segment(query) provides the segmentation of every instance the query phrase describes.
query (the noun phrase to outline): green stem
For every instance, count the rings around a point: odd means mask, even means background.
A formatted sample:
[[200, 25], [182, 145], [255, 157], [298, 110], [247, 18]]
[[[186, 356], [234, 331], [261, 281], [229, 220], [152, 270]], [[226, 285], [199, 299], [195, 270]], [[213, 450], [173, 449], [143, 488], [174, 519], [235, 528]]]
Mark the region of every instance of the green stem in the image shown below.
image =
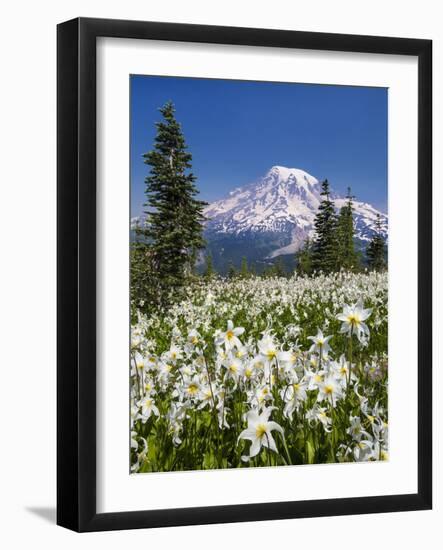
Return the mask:
[[281, 435], [282, 440], [283, 442], [283, 446], [285, 450], [285, 452], [287, 456], [288, 464], [291, 465], [292, 465], [292, 461], [289, 452], [284, 435]]
[[352, 332], [351, 332], [349, 340], [348, 349], [349, 356], [349, 360], [348, 379], [347, 390], [349, 390], [351, 379], [352, 362], [353, 358], [353, 347], [352, 336]]
[[220, 441], [220, 428], [218, 423], [217, 412], [214, 394], [209, 370], [206, 360], [204, 361], [208, 379], [210, 389], [213, 408], [212, 406], [212, 418], [211, 422], [215, 421], [217, 433], [216, 440], [217, 462], [219, 468], [220, 466], [220, 449], [219, 445]]

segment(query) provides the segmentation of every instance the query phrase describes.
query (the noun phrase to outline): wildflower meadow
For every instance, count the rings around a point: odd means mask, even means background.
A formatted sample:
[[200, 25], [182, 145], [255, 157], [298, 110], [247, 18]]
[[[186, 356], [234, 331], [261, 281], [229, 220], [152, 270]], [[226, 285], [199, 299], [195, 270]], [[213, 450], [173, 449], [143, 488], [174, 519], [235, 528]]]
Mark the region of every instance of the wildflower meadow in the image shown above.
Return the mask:
[[388, 349], [387, 272], [341, 272], [313, 277], [294, 275], [290, 277], [198, 278], [186, 288], [185, 297], [157, 314], [146, 315], [134, 306], [132, 311], [131, 344], [131, 425], [130, 460], [132, 472], [154, 472], [386, 460], [388, 455]]

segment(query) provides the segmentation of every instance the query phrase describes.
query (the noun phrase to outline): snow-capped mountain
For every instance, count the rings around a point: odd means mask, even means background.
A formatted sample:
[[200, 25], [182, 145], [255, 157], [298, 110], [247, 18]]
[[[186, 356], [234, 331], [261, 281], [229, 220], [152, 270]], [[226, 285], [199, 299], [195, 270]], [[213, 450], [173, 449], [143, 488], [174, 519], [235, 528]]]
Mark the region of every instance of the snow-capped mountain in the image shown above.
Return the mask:
[[[210, 204], [204, 212], [208, 220], [205, 233], [213, 255], [218, 255], [221, 251], [216, 249], [224, 246], [223, 253], [228, 245], [234, 248], [234, 256], [240, 242], [244, 244], [240, 247], [249, 250], [246, 256], [264, 259], [294, 253], [307, 237], [312, 237], [314, 232], [314, 221], [321, 198], [321, 183], [314, 177], [301, 169], [273, 166], [266, 175], [255, 182], [233, 190], [226, 198]], [[387, 237], [387, 215], [377, 210], [369, 204], [354, 200], [354, 213], [356, 237], [360, 242], [369, 241], [373, 233], [377, 214], [381, 217], [384, 236]], [[332, 192], [331, 197], [338, 210], [345, 204], [346, 200]]]

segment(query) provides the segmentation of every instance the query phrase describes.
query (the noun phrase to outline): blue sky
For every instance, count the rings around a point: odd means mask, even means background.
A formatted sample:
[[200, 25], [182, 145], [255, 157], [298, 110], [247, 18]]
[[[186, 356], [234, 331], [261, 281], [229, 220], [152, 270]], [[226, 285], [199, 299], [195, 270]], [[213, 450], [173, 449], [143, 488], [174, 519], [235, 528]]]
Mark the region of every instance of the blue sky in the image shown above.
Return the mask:
[[223, 197], [234, 188], [251, 182], [262, 176], [275, 164], [303, 169], [319, 179], [328, 178], [333, 189], [343, 195], [349, 185], [358, 200], [369, 202], [385, 212], [387, 207], [387, 89], [359, 87], [201, 79], [134, 75], [131, 79], [131, 211], [133, 217], [142, 213], [144, 199], [144, 179], [149, 172], [149, 167], [143, 163], [142, 154], [151, 150], [155, 135], [155, 122], [162, 118], [157, 109], [170, 99], [175, 103], [177, 120], [181, 123], [189, 151], [193, 154], [193, 168], [202, 199], [210, 202]]

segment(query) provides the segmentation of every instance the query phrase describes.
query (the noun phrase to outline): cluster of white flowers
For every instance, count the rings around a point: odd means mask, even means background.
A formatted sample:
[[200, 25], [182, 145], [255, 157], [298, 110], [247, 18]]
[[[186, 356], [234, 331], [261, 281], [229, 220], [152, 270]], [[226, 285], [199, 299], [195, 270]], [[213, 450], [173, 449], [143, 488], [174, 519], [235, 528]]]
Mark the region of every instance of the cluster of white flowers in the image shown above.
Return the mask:
[[341, 274], [327, 277], [252, 279], [229, 281], [219, 279], [199, 284], [189, 289], [187, 300], [175, 305], [165, 314], [146, 317], [138, 313], [131, 333], [131, 471], [146, 471], [290, 464], [341, 461], [386, 460], [388, 450], [387, 405], [387, 274]]

